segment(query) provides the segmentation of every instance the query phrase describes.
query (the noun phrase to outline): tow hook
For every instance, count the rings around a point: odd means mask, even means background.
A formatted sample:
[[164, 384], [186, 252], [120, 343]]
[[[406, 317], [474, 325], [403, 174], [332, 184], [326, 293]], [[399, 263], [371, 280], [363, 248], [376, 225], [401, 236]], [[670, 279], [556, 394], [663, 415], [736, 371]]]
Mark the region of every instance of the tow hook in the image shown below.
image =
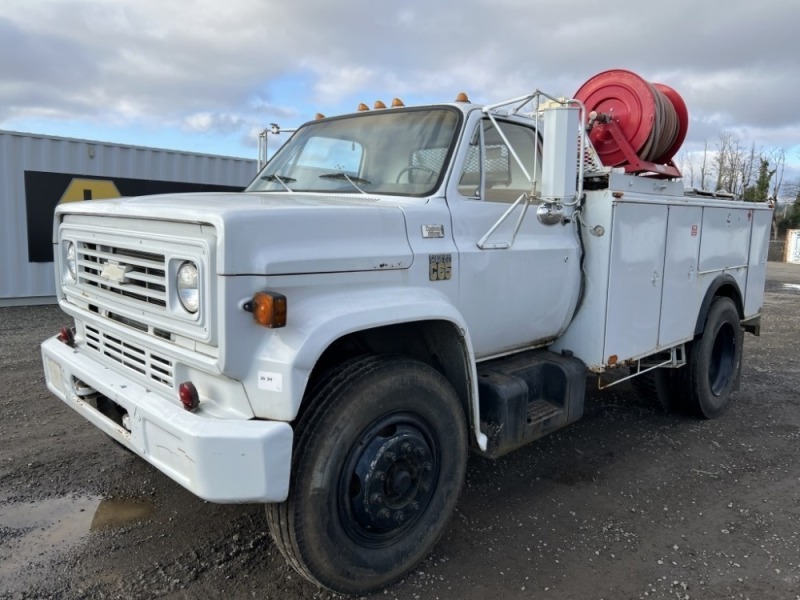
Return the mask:
[[66, 326], [60, 329], [60, 333], [58, 334], [57, 339], [65, 344], [70, 347], [74, 347], [75, 344], [74, 329], [70, 327]]

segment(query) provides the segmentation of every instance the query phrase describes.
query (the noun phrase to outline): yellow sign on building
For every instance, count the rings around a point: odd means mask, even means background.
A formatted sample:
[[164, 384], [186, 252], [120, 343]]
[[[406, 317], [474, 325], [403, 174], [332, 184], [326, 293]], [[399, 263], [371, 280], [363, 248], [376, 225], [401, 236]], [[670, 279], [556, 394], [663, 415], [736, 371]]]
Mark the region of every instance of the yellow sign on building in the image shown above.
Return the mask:
[[83, 178], [73, 178], [59, 201], [59, 204], [67, 202], [103, 199], [122, 197], [115, 184], [112, 180], [89, 179]]

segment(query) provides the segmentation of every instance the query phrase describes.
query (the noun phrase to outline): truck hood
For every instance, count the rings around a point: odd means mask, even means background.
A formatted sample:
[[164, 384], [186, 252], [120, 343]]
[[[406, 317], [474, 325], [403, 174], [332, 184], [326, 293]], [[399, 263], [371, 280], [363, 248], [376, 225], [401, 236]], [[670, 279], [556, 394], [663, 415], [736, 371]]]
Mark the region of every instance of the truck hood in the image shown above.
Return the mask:
[[414, 258], [407, 237], [404, 213], [400, 206], [373, 197], [345, 196], [293, 193], [198, 193], [158, 195], [97, 201], [73, 202], [57, 207], [57, 215], [69, 214], [192, 223], [214, 226], [218, 244], [217, 270], [220, 275], [274, 275], [396, 269], [409, 268]]

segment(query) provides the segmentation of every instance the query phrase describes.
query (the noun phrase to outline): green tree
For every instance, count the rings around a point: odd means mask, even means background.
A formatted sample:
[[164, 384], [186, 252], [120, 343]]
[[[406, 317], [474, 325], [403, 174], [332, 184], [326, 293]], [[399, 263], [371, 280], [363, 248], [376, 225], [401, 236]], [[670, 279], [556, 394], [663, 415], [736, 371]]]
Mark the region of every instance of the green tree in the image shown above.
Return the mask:
[[779, 229], [800, 229], [800, 179], [793, 185], [798, 187], [793, 204], [784, 207], [778, 220]]
[[768, 160], [762, 157], [760, 163], [758, 177], [754, 185], [748, 186], [744, 191], [743, 198], [745, 201], [760, 202], [766, 201], [768, 197], [770, 182], [776, 171], [775, 169], [770, 169], [770, 164]]
[[787, 229], [796, 229], [800, 228], [800, 193], [799, 191], [797, 197], [795, 201], [792, 205], [788, 213], [784, 224]]

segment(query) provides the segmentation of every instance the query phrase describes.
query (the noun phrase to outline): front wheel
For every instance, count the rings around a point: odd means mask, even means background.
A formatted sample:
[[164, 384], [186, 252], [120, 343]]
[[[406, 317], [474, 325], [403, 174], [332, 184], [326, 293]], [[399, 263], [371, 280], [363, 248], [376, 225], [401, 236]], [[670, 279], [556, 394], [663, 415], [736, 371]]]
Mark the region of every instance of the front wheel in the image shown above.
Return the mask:
[[364, 357], [347, 363], [325, 378], [313, 393], [297, 425], [293, 461], [293, 477], [286, 503], [266, 505], [269, 527], [279, 549], [298, 572], [315, 583], [340, 593], [357, 594], [377, 590], [405, 574], [426, 556], [444, 530], [458, 498], [466, 468], [467, 442], [466, 420], [457, 395], [443, 376], [426, 364], [403, 358]]
[[731, 396], [737, 382], [743, 349], [743, 330], [741, 326], [738, 311], [733, 301], [726, 297], [718, 297], [713, 301], [708, 314], [704, 330], [700, 338], [694, 341], [689, 351], [687, 366], [680, 370], [686, 372], [674, 374], [680, 376], [688, 408], [700, 416], [710, 419], [721, 415], [731, 403]]

